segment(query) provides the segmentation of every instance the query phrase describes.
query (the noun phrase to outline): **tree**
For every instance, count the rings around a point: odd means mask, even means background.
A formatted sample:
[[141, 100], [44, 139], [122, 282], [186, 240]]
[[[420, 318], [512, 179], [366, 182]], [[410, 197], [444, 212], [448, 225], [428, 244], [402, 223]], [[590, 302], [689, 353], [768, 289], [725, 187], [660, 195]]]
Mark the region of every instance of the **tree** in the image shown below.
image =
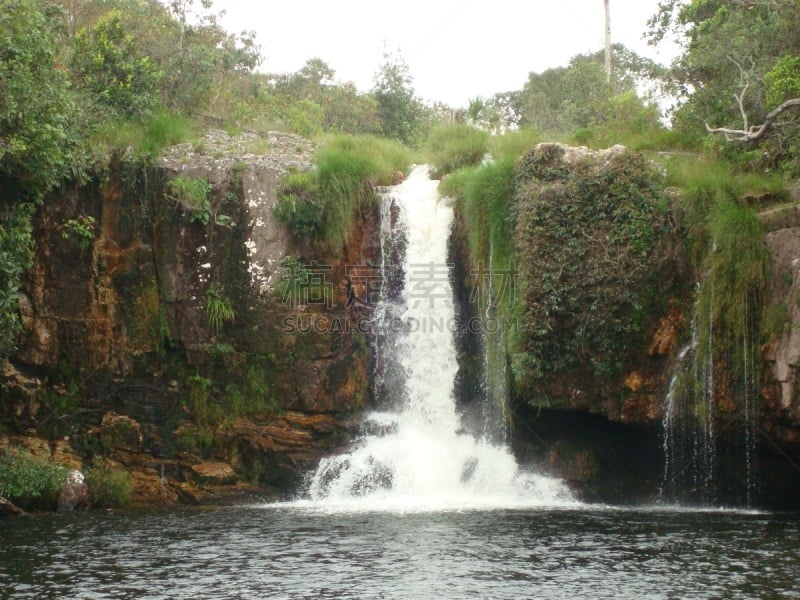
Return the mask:
[[743, 121], [743, 126], [740, 130], [722, 127], [713, 128], [706, 123], [707, 132], [723, 134], [728, 141], [747, 142], [757, 142], [766, 136], [784, 112], [800, 107], [800, 56], [788, 56], [779, 60], [773, 69], [764, 76], [767, 106], [774, 106], [760, 125], [749, 125], [748, 115], [744, 108], [744, 97], [747, 91], [747, 84], [743, 87], [741, 93], [737, 97], [737, 101]]
[[383, 135], [398, 140], [408, 145], [413, 145], [418, 141], [419, 135], [418, 127], [420, 123], [422, 110], [420, 102], [416, 99], [411, 75], [407, 64], [401, 56], [396, 56], [390, 53], [384, 53], [384, 62], [376, 74], [372, 92], [378, 106], [378, 113], [381, 121]]
[[792, 62], [800, 55], [800, 4], [795, 0], [693, 0], [687, 1], [671, 0], [662, 3], [659, 14], [651, 20], [650, 39], [655, 42], [665, 37], [669, 31], [681, 30], [688, 42], [673, 66], [673, 72], [682, 93], [682, 104], [675, 114], [674, 122], [677, 129], [699, 136], [711, 132], [721, 134], [732, 141], [763, 142], [767, 164], [796, 170], [800, 147], [800, 122], [792, 109], [798, 104], [792, 101], [800, 90], [794, 84], [798, 81]]
[[609, 0], [604, 0], [605, 20], [605, 62], [606, 82], [611, 83], [611, 67], [612, 59], [611, 36], [610, 11], [610, 5]]
[[218, 16], [210, 11], [211, 1], [203, 0], [197, 10], [194, 0], [174, 0], [165, 4], [152, 0], [87, 0], [87, 9], [76, 13], [84, 24], [75, 35], [75, 47], [71, 61], [77, 85], [91, 98], [116, 116], [142, 118], [160, 106], [176, 111], [196, 113], [207, 104], [215, 89], [224, 88], [228, 80], [253, 70], [260, 63], [260, 55], [252, 32], [244, 32], [237, 37], [228, 33], [219, 25]]
[[650, 60], [641, 57], [621, 45], [612, 45], [612, 76], [609, 82], [603, 63], [604, 51], [572, 57], [568, 66], [550, 69], [540, 74], [531, 73], [523, 89], [513, 100], [520, 115], [521, 124], [544, 131], [566, 133], [604, 123], [608, 117], [611, 99], [624, 93], [634, 92], [643, 87], [651, 87], [663, 76], [663, 70]]
[[283, 75], [275, 75], [268, 77], [271, 82], [270, 97], [273, 102], [272, 118], [282, 120], [296, 132], [305, 135], [318, 133], [320, 129], [326, 131], [356, 134], [370, 133], [375, 134], [380, 133], [380, 127], [377, 103], [372, 95], [359, 93], [354, 84], [337, 82], [335, 78], [335, 72], [329, 65], [319, 58], [311, 58], [297, 72]]
[[70, 135], [70, 122], [75, 112], [66, 71], [57, 61], [62, 40], [62, 16], [51, 5], [33, 0], [0, 0], [0, 357], [7, 356], [13, 347], [15, 337], [21, 326], [18, 313], [19, 290], [22, 278], [32, 260], [31, 218], [36, 206], [48, 191], [58, 184], [70, 171], [74, 146]]

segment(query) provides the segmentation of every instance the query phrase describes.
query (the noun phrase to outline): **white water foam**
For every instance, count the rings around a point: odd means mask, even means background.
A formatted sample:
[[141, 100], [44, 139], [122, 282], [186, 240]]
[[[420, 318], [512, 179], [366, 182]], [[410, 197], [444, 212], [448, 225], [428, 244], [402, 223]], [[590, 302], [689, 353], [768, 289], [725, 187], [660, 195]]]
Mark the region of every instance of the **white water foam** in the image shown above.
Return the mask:
[[403, 270], [406, 276], [401, 297], [389, 309], [379, 306], [376, 313], [391, 312], [404, 324], [403, 330], [387, 340], [394, 345], [404, 378], [403, 390], [390, 390], [399, 405], [395, 410], [372, 413], [365, 422], [363, 437], [348, 454], [323, 459], [309, 481], [306, 496], [289, 505], [331, 511], [423, 511], [574, 506], [579, 505], [562, 480], [520, 470], [508, 447], [465, 432], [455, 406], [454, 383], [457, 367], [452, 327], [455, 318], [447, 258], [447, 246], [453, 211], [438, 195], [438, 182], [429, 179], [427, 167], [416, 167], [404, 183], [389, 190], [408, 235]]

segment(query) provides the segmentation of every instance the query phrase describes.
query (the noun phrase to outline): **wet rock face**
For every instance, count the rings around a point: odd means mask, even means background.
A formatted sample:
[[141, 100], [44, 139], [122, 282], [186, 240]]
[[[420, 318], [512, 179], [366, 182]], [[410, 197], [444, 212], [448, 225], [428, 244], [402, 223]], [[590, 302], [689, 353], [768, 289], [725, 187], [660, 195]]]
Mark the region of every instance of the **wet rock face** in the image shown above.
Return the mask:
[[[772, 322], [771, 341], [764, 347], [764, 356], [767, 362], [769, 372], [763, 394], [772, 414], [770, 419], [779, 424], [800, 427], [800, 399], [798, 385], [798, 373], [800, 369], [800, 307], [797, 301], [800, 296], [800, 228], [786, 228], [771, 232], [767, 236], [767, 244], [772, 256], [772, 276], [767, 294], [768, 302], [767, 310]], [[787, 431], [780, 437], [796, 438]], [[798, 439], [787, 440], [797, 444]]]
[[[20, 304], [25, 329], [14, 361], [21, 364], [48, 367], [61, 361], [86, 363], [119, 374], [131, 374], [138, 356], [161, 345], [164, 333], [196, 358], [211, 340], [205, 308], [205, 294], [211, 284], [238, 289], [243, 306], [253, 305], [257, 295], [273, 291], [283, 258], [291, 251], [289, 234], [273, 215], [279, 180], [287, 171], [311, 169], [314, 144], [296, 135], [271, 132], [262, 136], [246, 132], [232, 138], [222, 131], [209, 131], [201, 142], [182, 144], [169, 149], [153, 168], [145, 168], [120, 161], [111, 165], [103, 179], [77, 189], [64, 191], [44, 205], [35, 222], [36, 256]], [[199, 200], [175, 190], [174, 181], [207, 184], [207, 195]], [[76, 232], [76, 222], [91, 223], [89, 239]]]
[[[297, 253], [288, 230], [273, 216], [281, 177], [291, 170], [310, 170], [315, 150], [313, 143], [296, 135], [272, 132], [261, 135], [245, 133], [232, 137], [221, 131], [209, 131], [201, 142], [181, 144], [167, 150], [154, 167], [146, 169], [120, 161], [110, 167], [105, 179], [64, 193], [46, 204], [36, 220], [37, 254], [21, 303], [25, 328], [13, 363], [24, 369], [69, 368], [81, 379], [91, 372], [107, 372], [117, 378], [135, 376], [144, 369], [158, 376], [162, 370], [155, 357], [166, 346], [193, 367], [205, 367], [215, 359], [210, 354], [218, 346], [271, 359], [270, 379], [292, 370], [303, 375], [270, 382], [280, 403], [288, 408], [318, 412], [349, 410], [359, 405], [366, 389], [365, 372], [369, 358], [352, 350], [352, 339], [333, 340], [331, 334], [295, 342], [295, 332], [282, 330], [281, 321], [288, 313], [276, 289], [286, 257]], [[364, 264], [378, 253], [377, 214], [369, 214], [341, 256], [330, 259], [336, 310], [344, 311], [340, 286], [345, 264]], [[0, 378], [18, 390], [19, 403], [12, 409], [19, 413], [35, 413], [37, 407], [25, 406], [43, 382], [13, 373]], [[79, 239], [69, 225], [79, 219], [92, 223], [92, 239]], [[227, 317], [213, 317], [210, 299], [227, 310]], [[240, 371], [228, 369], [229, 376], [241, 379], [248, 369], [245, 365]], [[340, 369], [353, 370], [353, 376], [339, 377]], [[164, 389], [167, 381], [158, 381], [157, 388]]]

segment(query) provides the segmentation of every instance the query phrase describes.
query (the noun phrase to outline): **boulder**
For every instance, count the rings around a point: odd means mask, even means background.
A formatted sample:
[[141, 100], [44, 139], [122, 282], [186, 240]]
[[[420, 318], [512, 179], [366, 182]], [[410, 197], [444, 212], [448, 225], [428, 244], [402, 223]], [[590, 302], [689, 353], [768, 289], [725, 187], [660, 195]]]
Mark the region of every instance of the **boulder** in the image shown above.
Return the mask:
[[143, 437], [141, 425], [135, 420], [125, 415], [121, 415], [112, 411], [104, 414], [100, 427], [99, 434], [102, 445], [106, 448], [114, 450], [121, 450], [131, 452], [140, 452], [142, 449], [142, 441]]
[[68, 472], [67, 478], [60, 490], [58, 500], [58, 510], [61, 512], [67, 512], [79, 509], [88, 509], [90, 505], [89, 492], [83, 473], [75, 469], [73, 469]]
[[223, 462], [202, 462], [191, 467], [192, 472], [203, 482], [218, 484], [223, 484], [234, 483], [237, 478], [237, 474], [230, 464]]

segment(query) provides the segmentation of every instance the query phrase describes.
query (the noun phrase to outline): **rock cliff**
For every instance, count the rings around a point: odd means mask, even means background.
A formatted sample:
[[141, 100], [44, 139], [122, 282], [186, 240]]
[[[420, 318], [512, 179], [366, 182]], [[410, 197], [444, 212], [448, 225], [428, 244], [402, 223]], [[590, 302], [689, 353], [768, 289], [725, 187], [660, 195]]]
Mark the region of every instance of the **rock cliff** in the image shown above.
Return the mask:
[[[272, 216], [282, 175], [311, 168], [315, 146], [299, 136], [281, 133], [229, 135], [209, 130], [201, 141], [171, 147], [154, 163], [119, 155], [84, 185], [55, 193], [43, 206], [35, 220], [36, 255], [21, 304], [24, 328], [16, 353], [3, 368], [0, 416], [7, 443], [20, 444], [19, 435], [65, 441], [83, 463], [108, 459], [133, 474], [135, 502], [205, 501], [228, 489], [232, 494], [287, 491], [316, 460], [346, 441], [355, 423], [352, 417], [370, 399], [367, 378], [370, 356], [368, 341], [354, 327], [308, 331], [297, 327], [297, 315], [317, 315], [339, 323], [359, 317], [345, 313], [345, 266], [375, 260], [379, 252], [377, 211], [364, 211], [354, 239], [335, 256], [302, 256], [289, 231]], [[297, 286], [308, 286], [309, 268], [300, 271], [307, 281], [298, 283], [296, 269], [312, 259], [323, 279], [324, 299], [296, 296]]]

